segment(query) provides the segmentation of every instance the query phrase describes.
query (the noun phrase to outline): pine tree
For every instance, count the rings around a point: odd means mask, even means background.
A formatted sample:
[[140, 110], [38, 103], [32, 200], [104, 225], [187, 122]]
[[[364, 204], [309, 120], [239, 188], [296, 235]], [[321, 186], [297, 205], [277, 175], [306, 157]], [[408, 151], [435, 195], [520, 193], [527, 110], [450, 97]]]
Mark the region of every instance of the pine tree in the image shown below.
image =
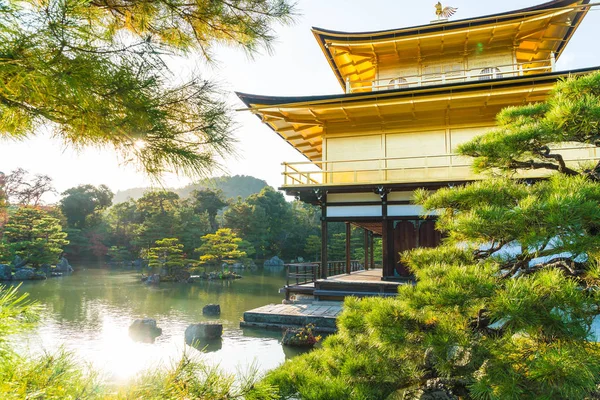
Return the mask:
[[155, 177], [168, 170], [203, 177], [218, 164], [217, 157], [232, 153], [233, 145], [231, 112], [215, 84], [193, 73], [189, 77], [168, 69], [169, 61], [183, 61], [181, 57], [190, 55], [209, 63], [214, 61], [212, 51], [215, 45], [227, 45], [244, 49], [251, 55], [260, 49], [269, 49], [274, 38], [273, 25], [290, 21], [294, 11], [293, 5], [286, 0], [182, 1], [151, 0], [118, 2], [106, 0], [54, 0], [44, 1], [25, 0], [3, 4], [0, 19], [0, 79], [0, 136], [20, 138], [35, 134], [41, 124], [51, 130], [68, 145], [77, 148], [84, 146], [112, 147], [126, 162], [134, 162], [149, 174]]
[[22, 258], [24, 262], [30, 264], [34, 267], [38, 267], [44, 264], [51, 264], [56, 263], [64, 248], [69, 242], [66, 240], [67, 234], [63, 231], [59, 220], [50, 216], [47, 212], [37, 208], [29, 207], [21, 207], [10, 218], [4, 228], [4, 238], [6, 246], [12, 258], [16, 255]]
[[306, 254], [310, 255], [314, 261], [319, 261], [320, 259], [321, 247], [322, 249], [321, 242], [321, 238], [316, 235], [309, 235], [306, 239], [304, 250]]
[[200, 258], [200, 262], [204, 264], [221, 265], [222, 267], [223, 262], [231, 263], [242, 258], [246, 257], [246, 253], [238, 249], [242, 241], [231, 229], [225, 228], [219, 230], [213, 234], [209, 234], [202, 237], [204, 243], [195, 251], [201, 254]]
[[175, 272], [186, 266], [186, 260], [183, 251], [183, 245], [179, 243], [179, 240], [175, 238], [166, 238], [156, 241], [154, 246], [149, 249], [147, 255], [149, 268], [158, 270], [165, 269], [167, 276], [174, 276]]

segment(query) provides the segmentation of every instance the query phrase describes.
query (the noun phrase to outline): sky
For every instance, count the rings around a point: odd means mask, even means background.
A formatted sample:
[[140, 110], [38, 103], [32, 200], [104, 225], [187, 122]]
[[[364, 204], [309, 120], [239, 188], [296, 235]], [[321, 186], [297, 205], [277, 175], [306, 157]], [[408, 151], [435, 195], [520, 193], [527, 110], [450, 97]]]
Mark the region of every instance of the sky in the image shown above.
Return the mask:
[[[255, 94], [289, 96], [343, 93], [341, 88], [311, 32], [311, 26], [342, 31], [371, 31], [426, 24], [435, 18], [434, 0], [298, 0], [298, 17], [292, 26], [274, 26], [277, 38], [271, 54], [263, 52], [250, 58], [241, 50], [229, 48], [215, 48], [217, 64], [205, 65], [199, 59], [177, 60], [173, 66], [175, 73], [199, 67], [203, 76], [216, 80], [233, 108], [238, 109], [245, 107], [235, 95], [235, 91]], [[7, 172], [21, 167], [35, 174], [46, 174], [52, 177], [58, 193], [80, 184], [106, 184], [114, 191], [154, 185], [152, 181], [132, 165], [123, 164], [110, 149], [88, 148], [78, 152], [66, 147], [46, 132], [41, 132], [24, 141], [0, 140], [0, 171]], [[223, 160], [225, 170], [214, 175], [251, 175], [264, 180], [273, 187], [282, 186], [282, 162], [306, 161], [304, 157], [248, 112], [235, 112], [237, 155]], [[564, 70], [600, 66], [600, 53], [595, 39], [600, 37], [600, 7], [589, 12], [558, 62], [558, 70]], [[467, 18], [514, 10], [539, 4], [545, 0], [532, 0], [524, 1], [454, 0], [447, 4], [459, 8], [452, 20]], [[166, 187], [180, 187], [192, 182], [189, 178], [173, 175], [163, 177], [162, 185]]]

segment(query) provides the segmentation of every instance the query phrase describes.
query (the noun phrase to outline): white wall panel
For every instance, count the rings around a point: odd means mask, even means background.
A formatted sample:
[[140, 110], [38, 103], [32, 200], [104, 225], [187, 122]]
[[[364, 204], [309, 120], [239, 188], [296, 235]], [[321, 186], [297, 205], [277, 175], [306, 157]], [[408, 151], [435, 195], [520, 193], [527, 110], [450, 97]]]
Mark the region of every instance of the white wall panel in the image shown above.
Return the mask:
[[342, 217], [346, 218], [357, 217], [382, 217], [382, 206], [335, 206], [333, 207], [327, 207], [327, 216], [330, 217], [340, 218]]

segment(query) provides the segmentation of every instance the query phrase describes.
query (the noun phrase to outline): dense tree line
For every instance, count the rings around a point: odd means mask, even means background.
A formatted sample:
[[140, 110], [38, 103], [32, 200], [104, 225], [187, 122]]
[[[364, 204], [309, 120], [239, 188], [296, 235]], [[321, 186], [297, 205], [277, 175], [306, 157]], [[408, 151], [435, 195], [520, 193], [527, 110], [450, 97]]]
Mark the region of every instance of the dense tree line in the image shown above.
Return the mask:
[[[184, 259], [198, 260], [202, 254], [203, 237], [217, 232], [222, 228], [228, 229], [240, 239], [239, 247], [245, 258], [261, 260], [277, 256], [288, 262], [295, 260], [317, 261], [320, 257], [320, 212], [318, 208], [298, 201], [287, 202], [283, 195], [268, 186], [244, 198], [226, 199], [222, 191], [204, 188], [190, 192], [187, 197], [181, 197], [173, 190], [148, 190], [139, 198], [113, 204], [114, 193], [106, 186], [81, 185], [64, 191], [56, 206], [41, 206], [41, 199], [44, 194], [54, 191], [51, 178], [44, 176], [29, 176], [26, 171], [19, 169], [7, 175], [2, 175], [4, 184], [2, 188], [3, 210], [8, 214], [7, 221], [12, 221], [0, 230], [5, 244], [17, 240], [10, 236], [22, 215], [37, 216], [38, 220], [52, 218], [53, 226], [46, 229], [55, 231], [59, 228], [62, 239], [54, 241], [52, 255], [43, 262], [51, 262], [64, 252], [72, 259], [81, 259], [123, 262], [147, 257], [150, 249], [163, 239], [176, 239], [181, 246]], [[343, 224], [331, 224], [329, 231], [330, 259], [345, 260], [345, 229]], [[353, 228], [352, 242], [353, 258], [360, 260], [364, 259], [362, 231]], [[15, 245], [4, 247], [4, 262], [18, 254]], [[36, 235], [29, 230], [29, 237]], [[378, 253], [376, 259], [382, 258]]]

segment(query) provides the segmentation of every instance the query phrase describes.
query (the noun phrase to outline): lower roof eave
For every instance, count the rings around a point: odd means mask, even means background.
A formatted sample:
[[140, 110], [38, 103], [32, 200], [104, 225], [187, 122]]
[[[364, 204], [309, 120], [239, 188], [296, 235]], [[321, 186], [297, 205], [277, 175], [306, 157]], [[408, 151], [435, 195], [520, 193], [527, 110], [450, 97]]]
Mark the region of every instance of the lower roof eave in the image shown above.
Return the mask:
[[576, 75], [583, 75], [600, 70], [600, 66], [585, 68], [521, 76], [514, 76], [482, 81], [472, 81], [426, 86], [365, 92], [309, 96], [267, 96], [236, 92], [237, 95], [250, 110], [273, 107], [296, 106], [311, 106], [334, 102], [357, 102], [375, 98], [379, 99], [396, 97], [452, 93], [456, 93], [460, 91], [481, 90], [485, 88], [491, 89], [509, 86], [528, 85], [534, 83], [540, 83], [557, 81], [566, 77]]
[[[405, 192], [420, 189], [437, 190], [443, 188], [448, 188], [465, 185], [471, 183], [480, 181], [483, 179], [473, 179], [469, 180], [458, 180], [430, 182], [392, 183], [375, 183], [353, 184], [327, 185], [317, 185], [285, 186], [279, 187], [278, 190], [285, 192], [286, 195], [296, 197], [302, 201], [313, 204], [322, 204], [320, 199], [323, 194], [365, 193], [370, 193], [378, 191], [387, 191], [388, 193], [396, 191]], [[547, 179], [546, 178], [523, 178], [529, 181], [535, 181]]]
[[301, 200], [306, 201], [305, 199], [314, 197], [314, 202], [318, 203], [317, 195], [325, 193], [335, 194], [348, 193], [364, 193], [373, 192], [380, 189], [395, 191], [412, 191], [421, 188], [435, 190], [440, 188], [457, 186], [475, 182], [475, 180], [453, 180], [455, 181], [432, 182], [391, 183], [374, 183], [352, 184], [326, 185], [315, 185], [285, 186], [279, 187], [279, 191], [283, 191], [289, 196], [300, 197]]

